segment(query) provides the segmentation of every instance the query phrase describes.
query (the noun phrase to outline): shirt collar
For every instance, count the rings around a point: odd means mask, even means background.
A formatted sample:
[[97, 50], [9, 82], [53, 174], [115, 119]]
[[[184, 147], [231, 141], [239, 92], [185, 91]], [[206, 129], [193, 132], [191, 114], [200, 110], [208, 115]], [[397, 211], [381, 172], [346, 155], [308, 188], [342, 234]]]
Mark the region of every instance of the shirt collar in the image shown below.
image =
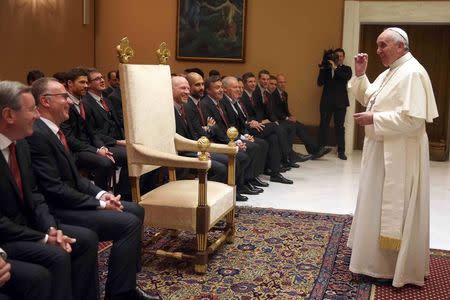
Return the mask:
[[51, 130], [56, 136], [57, 134], [58, 130], [59, 132], [59, 128], [56, 124], [49, 120], [41, 116], [40, 118]]
[[181, 115], [181, 110], [180, 112], [181, 108], [181, 105], [174, 101], [173, 100], [174, 106], [175, 108], [180, 115]]
[[200, 101], [200, 99], [197, 99], [193, 97], [190, 95], [189, 98], [193, 101], [195, 105], [199, 105], [198, 104]]
[[89, 95], [91, 95], [97, 102], [101, 102], [102, 97], [95, 94], [89, 91], [88, 90]]
[[69, 96], [72, 101], [75, 105], [80, 105], [81, 100], [77, 97], [70, 93], [69, 92]]
[[11, 141], [8, 137], [7, 138], [4, 134], [0, 133], [0, 150], [2, 151], [7, 148], [9, 147], [9, 145], [14, 141]]
[[391, 69], [393, 69], [401, 65], [407, 61], [412, 58], [412, 54], [409, 52], [408, 52], [402, 56], [395, 61], [388, 67]]
[[227, 98], [228, 101], [232, 104], [236, 103], [236, 101], [234, 100], [226, 94], [224, 94], [225, 98]]
[[244, 91], [250, 98], [252, 95], [252, 93], [250, 91], [244, 90]]

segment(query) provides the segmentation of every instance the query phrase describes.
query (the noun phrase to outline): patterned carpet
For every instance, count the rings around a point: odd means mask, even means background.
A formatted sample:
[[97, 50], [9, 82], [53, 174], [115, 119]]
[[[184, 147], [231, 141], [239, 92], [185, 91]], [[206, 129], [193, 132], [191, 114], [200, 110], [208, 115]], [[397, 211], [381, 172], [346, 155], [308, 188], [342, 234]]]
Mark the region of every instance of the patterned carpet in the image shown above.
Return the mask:
[[[193, 273], [193, 265], [167, 258], [156, 258], [146, 249], [143, 258], [143, 270], [138, 275], [138, 285], [149, 293], [164, 299], [329, 299], [338, 300], [349, 299], [367, 300], [370, 296], [371, 284], [360, 280], [354, 281], [348, 269], [350, 250], [345, 245], [351, 223], [351, 216], [320, 214], [295, 211], [244, 207], [238, 207], [236, 222], [237, 226], [235, 242], [222, 248], [211, 257], [207, 274], [201, 276]], [[163, 244], [167, 249], [184, 249], [180, 245], [193, 245], [194, 236], [182, 233], [179, 240], [162, 240], [157, 244]], [[109, 249], [99, 255], [101, 281], [104, 285]], [[146, 236], [152, 233], [152, 229], [147, 229]]]
[[382, 299], [391, 300], [449, 300], [450, 298], [450, 282], [449, 278], [450, 274], [450, 251], [436, 250], [431, 250], [430, 267], [430, 275], [426, 280], [424, 287], [419, 287], [408, 285], [400, 289], [393, 288], [392, 286], [376, 286], [373, 299], [378, 300]]

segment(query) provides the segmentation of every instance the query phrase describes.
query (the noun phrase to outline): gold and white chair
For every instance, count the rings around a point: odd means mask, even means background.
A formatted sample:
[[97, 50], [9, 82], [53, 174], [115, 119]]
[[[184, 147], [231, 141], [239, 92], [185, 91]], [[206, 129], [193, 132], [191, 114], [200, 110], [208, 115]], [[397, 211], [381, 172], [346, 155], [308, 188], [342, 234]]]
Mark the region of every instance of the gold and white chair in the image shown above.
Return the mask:
[[[173, 237], [177, 231], [185, 231], [194, 232], [196, 236], [196, 253], [169, 252], [161, 249], [155, 251], [157, 255], [176, 258], [194, 260], [196, 273], [205, 273], [207, 269], [208, 256], [224, 243], [233, 241], [235, 229], [234, 220], [236, 191], [235, 184], [235, 157], [238, 147], [211, 143], [204, 137], [197, 141], [186, 139], [176, 133], [170, 69], [168, 65], [139, 65], [123, 63], [127, 61], [122, 59], [119, 67], [120, 73], [129, 174], [132, 185], [132, 196], [145, 210], [145, 225], [163, 229], [163, 233], [170, 233]], [[228, 168], [228, 184], [207, 181], [207, 173], [211, 163], [206, 154], [205, 151], [227, 154], [229, 159]], [[139, 180], [140, 176], [159, 167], [169, 167], [169, 182], [145, 194], [140, 195]], [[189, 168], [198, 170], [198, 180], [176, 180], [175, 168]], [[208, 233], [222, 219], [226, 220], [223, 232], [215, 241], [208, 241]], [[177, 155], [177, 151], [201, 152], [200, 158], [191, 158]], [[230, 137], [233, 138], [237, 132], [230, 132]], [[162, 236], [161, 231], [157, 236]]]

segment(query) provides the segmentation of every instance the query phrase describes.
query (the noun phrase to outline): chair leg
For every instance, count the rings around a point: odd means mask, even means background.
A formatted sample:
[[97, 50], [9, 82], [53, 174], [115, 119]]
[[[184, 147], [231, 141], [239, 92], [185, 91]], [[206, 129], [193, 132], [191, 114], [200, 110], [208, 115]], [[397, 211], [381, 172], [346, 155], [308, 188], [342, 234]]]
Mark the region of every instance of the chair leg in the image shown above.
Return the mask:
[[235, 211], [233, 208], [233, 210], [229, 212], [226, 216], [226, 220], [227, 228], [231, 228], [231, 230], [226, 239], [226, 242], [230, 244], [234, 242], [235, 232], [235, 226], [234, 221]]
[[197, 233], [196, 237], [197, 241], [197, 250], [195, 268], [195, 273], [204, 274], [207, 270], [208, 254], [206, 250], [207, 246], [207, 234], [205, 233]]

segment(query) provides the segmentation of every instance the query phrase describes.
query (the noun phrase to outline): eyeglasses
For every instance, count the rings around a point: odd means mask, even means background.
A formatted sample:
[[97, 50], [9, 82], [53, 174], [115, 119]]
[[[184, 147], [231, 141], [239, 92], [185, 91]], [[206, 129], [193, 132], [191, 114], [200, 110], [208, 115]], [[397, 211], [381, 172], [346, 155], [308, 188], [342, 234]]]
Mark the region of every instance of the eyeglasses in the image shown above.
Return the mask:
[[101, 75], [99, 76], [98, 76], [90, 80], [91, 82], [94, 81], [100, 81], [104, 79], [105, 78]]
[[69, 98], [69, 93], [56, 93], [50, 94], [52, 93], [48, 93], [41, 96], [61, 96], [66, 99]]

